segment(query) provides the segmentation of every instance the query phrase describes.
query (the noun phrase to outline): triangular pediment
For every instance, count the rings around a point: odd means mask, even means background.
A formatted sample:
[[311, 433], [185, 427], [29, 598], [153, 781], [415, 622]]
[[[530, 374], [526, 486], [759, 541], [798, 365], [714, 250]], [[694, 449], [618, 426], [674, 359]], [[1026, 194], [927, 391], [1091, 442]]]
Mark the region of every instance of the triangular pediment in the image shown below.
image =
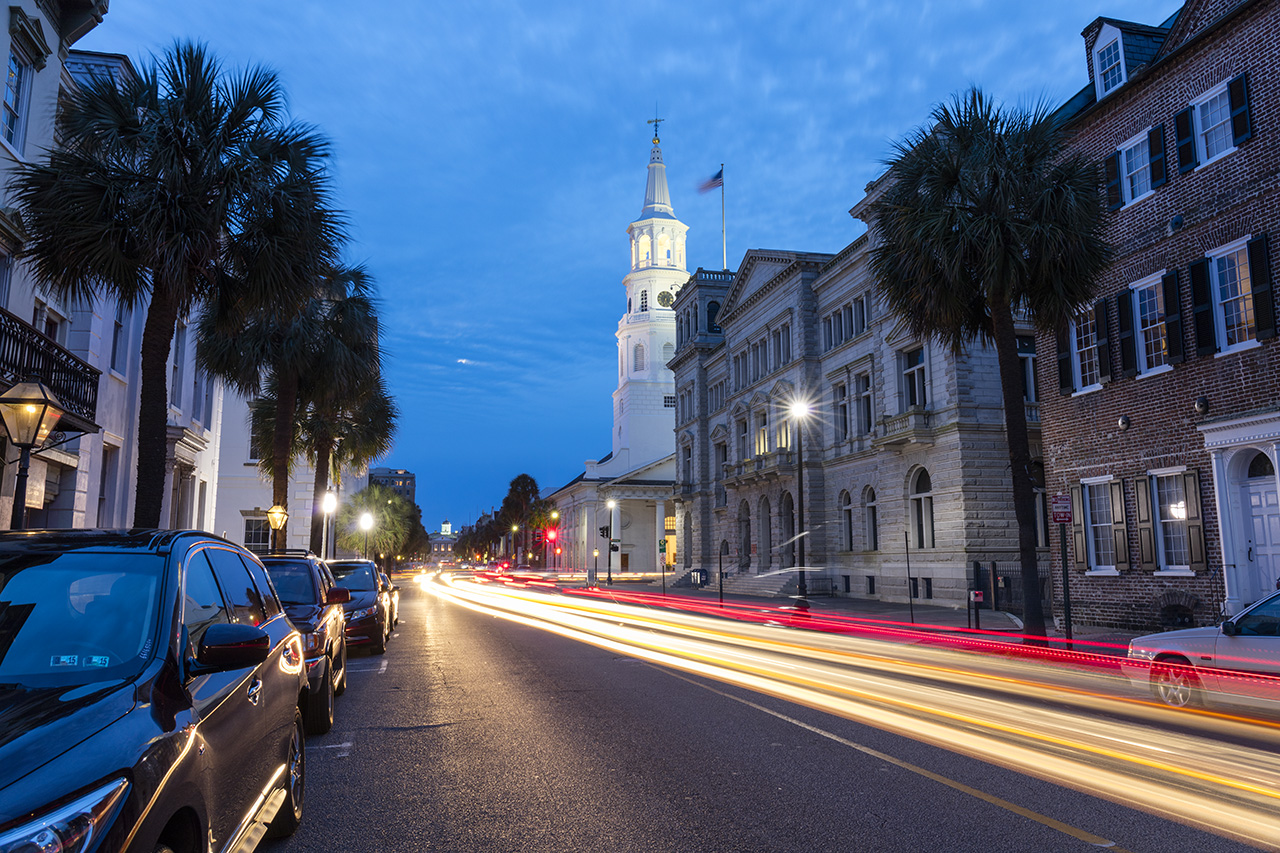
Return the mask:
[[721, 423], [716, 425], [709, 433], [709, 438], [713, 443], [717, 443], [721, 440], [726, 440], [729, 436], [729, 430], [726, 424]]
[[769, 394], [772, 399], [777, 400], [781, 399], [786, 400], [791, 399], [794, 395], [794, 387], [792, 383], [786, 380], [779, 380], [771, 388]]

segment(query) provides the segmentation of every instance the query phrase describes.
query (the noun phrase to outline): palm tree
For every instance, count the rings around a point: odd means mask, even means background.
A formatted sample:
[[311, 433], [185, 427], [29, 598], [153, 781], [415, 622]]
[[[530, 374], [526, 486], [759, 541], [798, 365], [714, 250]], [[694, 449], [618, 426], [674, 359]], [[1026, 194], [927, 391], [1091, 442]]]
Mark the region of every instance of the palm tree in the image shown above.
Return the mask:
[[933, 110], [931, 126], [917, 131], [898, 144], [889, 162], [888, 187], [872, 206], [871, 221], [877, 243], [872, 255], [873, 274], [892, 308], [916, 336], [944, 341], [957, 351], [975, 341], [993, 342], [999, 366], [1022, 569], [1025, 627], [1030, 635], [1045, 635], [1037, 566], [1034, 484], [1025, 413], [1021, 365], [1017, 350], [1014, 317], [1022, 313], [1040, 330], [1057, 330], [1094, 295], [1096, 279], [1111, 258], [1111, 248], [1103, 241], [1100, 187], [1094, 164], [1064, 153], [1062, 132], [1046, 107], [1004, 111], [976, 87]]
[[363, 553], [365, 532], [359, 528], [358, 520], [367, 511], [373, 518], [373, 526], [368, 532], [369, 553], [376, 560], [379, 553], [397, 553], [409, 539], [412, 532], [414, 517], [413, 505], [407, 500], [384, 486], [372, 484], [349, 497], [339, 509], [335, 526], [337, 531], [336, 538], [338, 546], [354, 553]]
[[274, 74], [256, 67], [234, 75], [225, 73], [202, 45], [180, 42], [129, 80], [98, 79], [66, 93], [60, 116], [60, 148], [51, 152], [47, 163], [19, 164], [9, 188], [28, 236], [22, 253], [44, 285], [68, 303], [103, 294], [131, 307], [147, 305], [141, 350], [135, 527], [159, 527], [166, 471], [167, 364], [176, 321], [200, 303], [247, 284], [287, 302], [299, 284], [270, 263], [255, 266], [252, 277], [227, 277], [225, 263], [230, 248], [248, 260], [263, 246], [243, 243], [241, 229], [248, 222], [269, 222], [277, 246], [289, 247], [295, 256], [289, 265], [303, 264], [314, 245], [315, 184], [298, 176], [325, 146], [308, 128], [283, 123], [284, 94]]

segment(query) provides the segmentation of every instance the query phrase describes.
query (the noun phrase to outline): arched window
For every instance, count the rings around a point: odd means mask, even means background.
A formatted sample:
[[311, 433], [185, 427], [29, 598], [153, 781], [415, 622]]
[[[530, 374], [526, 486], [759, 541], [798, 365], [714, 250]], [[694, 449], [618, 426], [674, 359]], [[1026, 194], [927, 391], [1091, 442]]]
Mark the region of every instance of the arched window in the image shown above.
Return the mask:
[[633, 370], [637, 372], [645, 370], [645, 349], [643, 343], [638, 343], [634, 345], [633, 354]]
[[843, 550], [850, 551], [854, 550], [853, 531], [853, 511], [852, 498], [848, 491], [841, 491], [839, 498], [840, 511], [841, 511]]
[[869, 487], [864, 491], [864, 514], [866, 550], [871, 551], [878, 551], [878, 515], [876, 493], [873, 488]]
[[935, 548], [932, 485], [928, 470], [920, 469], [915, 476], [911, 490], [911, 522], [913, 539], [916, 549]]
[[761, 496], [759, 503], [759, 525], [758, 570], [762, 572], [767, 571], [771, 568], [772, 560], [772, 519], [771, 506], [768, 498]]
[[1275, 474], [1274, 466], [1267, 454], [1263, 452], [1258, 452], [1250, 461], [1246, 475], [1248, 479], [1267, 478], [1273, 478]]
[[644, 312], [648, 311], [648, 297], [647, 290], [643, 290], [640, 292], [639, 303], [639, 311]]
[[662, 356], [664, 364], [670, 361], [674, 354], [674, 346], [669, 342], [663, 344]]
[[720, 306], [719, 302], [711, 301], [707, 307], [707, 328], [709, 332], [721, 332], [721, 328], [716, 323]]
[[658, 245], [656, 259], [660, 263], [669, 265], [671, 260], [671, 241], [669, 235], [664, 233], [659, 236], [657, 246]]

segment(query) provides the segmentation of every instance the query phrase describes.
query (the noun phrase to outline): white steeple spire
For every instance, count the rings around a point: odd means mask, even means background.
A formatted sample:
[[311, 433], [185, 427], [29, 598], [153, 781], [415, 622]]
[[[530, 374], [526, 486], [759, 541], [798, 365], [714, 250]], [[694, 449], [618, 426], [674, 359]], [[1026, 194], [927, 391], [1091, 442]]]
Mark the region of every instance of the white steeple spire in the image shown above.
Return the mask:
[[664, 218], [674, 218], [662, 156], [659, 139], [655, 132], [649, 162], [644, 206], [639, 219]]

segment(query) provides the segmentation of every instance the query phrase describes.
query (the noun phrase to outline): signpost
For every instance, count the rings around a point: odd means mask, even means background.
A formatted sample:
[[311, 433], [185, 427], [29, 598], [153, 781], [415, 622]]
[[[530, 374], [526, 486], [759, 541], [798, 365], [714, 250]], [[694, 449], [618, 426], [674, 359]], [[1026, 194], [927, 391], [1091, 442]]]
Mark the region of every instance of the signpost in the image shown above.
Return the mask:
[[661, 574], [662, 584], [662, 593], [664, 597], [666, 593], [665, 584], [665, 565], [666, 541], [665, 537], [658, 540], [659, 566]]
[[1072, 633], [1072, 623], [1069, 584], [1069, 574], [1067, 544], [1067, 526], [1073, 523], [1071, 501], [1069, 495], [1057, 494], [1052, 497], [1051, 502], [1052, 521], [1059, 525], [1060, 547], [1062, 566], [1064, 635], [1067, 642], [1067, 648], [1071, 649]]

